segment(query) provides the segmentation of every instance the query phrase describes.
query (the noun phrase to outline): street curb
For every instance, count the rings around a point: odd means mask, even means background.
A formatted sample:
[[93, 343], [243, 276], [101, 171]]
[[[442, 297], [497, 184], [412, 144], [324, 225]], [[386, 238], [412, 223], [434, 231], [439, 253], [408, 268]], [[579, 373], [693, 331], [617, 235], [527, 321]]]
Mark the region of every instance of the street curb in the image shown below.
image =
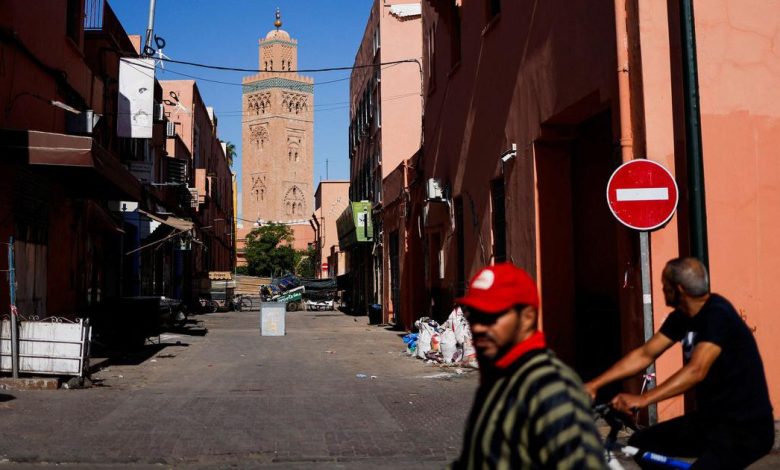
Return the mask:
[[55, 378], [0, 378], [0, 390], [57, 390], [59, 385], [59, 380]]

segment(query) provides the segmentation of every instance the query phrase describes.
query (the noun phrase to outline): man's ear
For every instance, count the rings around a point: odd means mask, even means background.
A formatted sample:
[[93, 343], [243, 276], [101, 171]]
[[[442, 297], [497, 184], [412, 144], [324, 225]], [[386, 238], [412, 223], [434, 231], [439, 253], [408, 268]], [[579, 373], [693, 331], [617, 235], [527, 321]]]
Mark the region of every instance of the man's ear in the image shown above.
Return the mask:
[[521, 327], [526, 331], [530, 329], [536, 329], [538, 320], [538, 313], [536, 308], [532, 306], [526, 306], [520, 313]]

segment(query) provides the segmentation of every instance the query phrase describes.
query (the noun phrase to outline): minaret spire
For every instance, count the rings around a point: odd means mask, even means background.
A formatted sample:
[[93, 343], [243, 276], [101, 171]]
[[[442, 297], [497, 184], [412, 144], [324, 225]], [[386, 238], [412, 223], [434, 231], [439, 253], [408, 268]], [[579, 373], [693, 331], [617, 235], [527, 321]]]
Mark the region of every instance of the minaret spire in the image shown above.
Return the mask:
[[282, 25], [280, 8], [278, 7], [277, 6], [275, 15], [276, 21], [275, 19], [274, 25], [278, 31], [279, 29]]

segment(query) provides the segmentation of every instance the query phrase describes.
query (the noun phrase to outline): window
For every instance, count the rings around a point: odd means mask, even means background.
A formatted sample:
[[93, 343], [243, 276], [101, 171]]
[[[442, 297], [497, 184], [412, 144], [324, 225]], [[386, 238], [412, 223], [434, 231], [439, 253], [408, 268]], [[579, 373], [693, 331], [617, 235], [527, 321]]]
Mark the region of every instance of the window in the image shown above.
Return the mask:
[[435, 88], [436, 77], [435, 76], [435, 46], [436, 22], [429, 27], [427, 36], [426, 37], [426, 58], [428, 81], [428, 90], [430, 91]]
[[376, 55], [377, 51], [379, 50], [381, 46], [380, 41], [380, 31], [379, 26], [377, 26], [374, 31], [373, 38], [373, 55]]
[[505, 202], [505, 188], [503, 178], [491, 181], [491, 199], [492, 221], [493, 243], [493, 258], [496, 263], [506, 261], [506, 225]]
[[454, 202], [455, 225], [457, 250], [457, 268], [456, 291], [457, 295], [461, 296], [465, 294], [466, 279], [465, 276], [465, 243], [463, 199], [459, 196]]
[[83, 20], [83, 8], [81, 0], [68, 0], [66, 8], [67, 8], [66, 15], [67, 15], [66, 22], [66, 35], [73, 40], [75, 44], [80, 45], [80, 37], [81, 27]]
[[193, 130], [193, 161], [196, 168], [202, 168], [201, 164], [200, 153], [200, 145], [199, 136], [200, 132], [197, 126]]

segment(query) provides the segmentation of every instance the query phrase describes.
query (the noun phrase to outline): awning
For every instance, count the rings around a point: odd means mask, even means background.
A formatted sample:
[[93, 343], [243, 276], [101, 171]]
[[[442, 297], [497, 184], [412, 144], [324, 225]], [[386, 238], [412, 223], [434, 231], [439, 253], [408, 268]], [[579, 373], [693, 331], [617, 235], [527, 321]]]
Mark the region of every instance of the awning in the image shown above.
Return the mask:
[[103, 148], [91, 137], [70, 135], [28, 130], [0, 129], [0, 150], [7, 155], [25, 158], [28, 164], [38, 166], [42, 169], [50, 170], [63, 181], [66, 179], [75, 193], [89, 197], [113, 198], [137, 201], [141, 200], [142, 190], [141, 184], [120, 161]]
[[390, 6], [390, 14], [391, 14], [399, 18], [405, 19], [409, 17], [413, 17], [412, 18], [421, 16], [421, 3], [412, 3], [410, 4], [398, 4]]
[[139, 209], [139, 212], [145, 215], [151, 219], [160, 223], [174, 228], [180, 231], [187, 231], [192, 230], [194, 226], [194, 222], [170, 216], [159, 216]]

